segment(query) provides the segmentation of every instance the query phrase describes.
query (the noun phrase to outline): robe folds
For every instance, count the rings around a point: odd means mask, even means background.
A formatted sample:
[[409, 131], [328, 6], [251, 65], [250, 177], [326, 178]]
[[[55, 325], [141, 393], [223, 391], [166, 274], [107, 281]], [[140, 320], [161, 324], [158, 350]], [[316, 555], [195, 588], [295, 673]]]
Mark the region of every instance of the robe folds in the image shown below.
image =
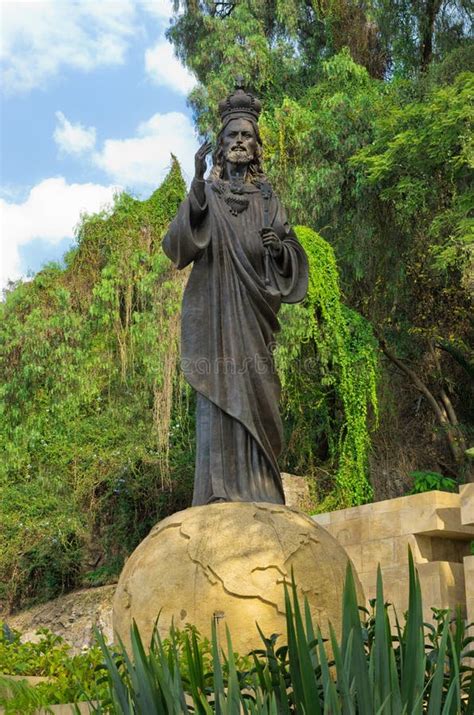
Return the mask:
[[[245, 183], [240, 192], [249, 205], [238, 213], [225, 199], [226, 181], [205, 182], [205, 204], [200, 205], [193, 188], [181, 205], [163, 241], [163, 249], [179, 270], [193, 262], [182, 305], [181, 362], [186, 379], [197, 392], [197, 448], [193, 506], [218, 501], [262, 501], [284, 504], [284, 494], [277, 460], [282, 448], [283, 432], [279, 409], [280, 384], [273, 360], [274, 335], [279, 329], [277, 314], [282, 302], [292, 303], [301, 301], [307, 292], [308, 266], [305, 253], [289, 226], [283, 209], [273, 193], [265, 200], [258, 185]], [[264, 248], [260, 232], [266, 220], [282, 241], [283, 250], [277, 258]]]

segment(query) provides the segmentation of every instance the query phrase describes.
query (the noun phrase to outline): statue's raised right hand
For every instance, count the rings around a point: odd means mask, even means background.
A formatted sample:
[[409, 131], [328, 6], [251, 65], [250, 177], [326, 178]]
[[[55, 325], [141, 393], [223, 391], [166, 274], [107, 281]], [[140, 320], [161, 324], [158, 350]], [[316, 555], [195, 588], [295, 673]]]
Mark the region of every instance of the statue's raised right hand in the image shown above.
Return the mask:
[[195, 155], [195, 178], [198, 180], [202, 180], [204, 176], [207, 167], [206, 160], [207, 155], [211, 152], [212, 148], [212, 144], [210, 141], [206, 141], [198, 150]]

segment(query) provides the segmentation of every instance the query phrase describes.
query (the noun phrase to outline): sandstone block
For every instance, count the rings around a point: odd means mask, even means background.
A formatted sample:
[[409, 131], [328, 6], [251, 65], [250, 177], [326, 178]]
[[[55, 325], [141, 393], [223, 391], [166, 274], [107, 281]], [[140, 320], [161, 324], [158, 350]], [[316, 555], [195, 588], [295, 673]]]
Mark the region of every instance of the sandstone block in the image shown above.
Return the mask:
[[474, 555], [464, 556], [465, 589], [466, 591], [466, 598], [467, 618], [468, 622], [474, 623]]
[[393, 604], [400, 616], [406, 609], [408, 604], [408, 546], [412, 552], [416, 566], [419, 571], [426, 619], [431, 620], [432, 616], [431, 607], [448, 607], [453, 610], [459, 605], [472, 614], [468, 619], [474, 620], [474, 567], [469, 565], [470, 544], [474, 537], [474, 483], [462, 486], [459, 494], [437, 491], [432, 491], [337, 511], [313, 517], [318, 523], [324, 523], [329, 532], [339, 540], [353, 560], [368, 599], [375, 597], [376, 572], [380, 563], [384, 580], [385, 598]]
[[286, 473], [281, 474], [285, 497], [285, 501], [287, 506], [295, 508], [303, 508], [302, 506], [310, 497], [308, 481], [306, 477], [293, 475]]
[[326, 527], [335, 538], [345, 547], [350, 544], [362, 543], [367, 540], [368, 528], [368, 521], [359, 518], [355, 518], [350, 520], [343, 520], [328, 524]]
[[400, 535], [400, 512], [380, 513], [374, 510], [369, 519], [369, 540], [383, 539]]
[[457, 608], [461, 607], [461, 613], [465, 618], [466, 612], [465, 581], [463, 564], [440, 561], [418, 564], [417, 569], [419, 576], [422, 593], [425, 619], [432, 619], [431, 607], [442, 608], [449, 608], [454, 613]]
[[474, 526], [474, 482], [460, 486], [460, 498], [461, 520], [462, 524]]
[[370, 570], [376, 572], [378, 564], [380, 564], [381, 568], [394, 565], [395, 551], [395, 544], [393, 538], [386, 538], [375, 541], [369, 541], [362, 543], [362, 569], [365, 573]]
[[420, 494], [405, 497], [400, 516], [401, 524], [401, 533], [425, 534], [435, 536], [442, 536], [443, 538], [466, 539], [470, 534], [474, 534], [473, 528], [461, 522], [460, 501], [460, 494], [437, 491], [432, 491]]

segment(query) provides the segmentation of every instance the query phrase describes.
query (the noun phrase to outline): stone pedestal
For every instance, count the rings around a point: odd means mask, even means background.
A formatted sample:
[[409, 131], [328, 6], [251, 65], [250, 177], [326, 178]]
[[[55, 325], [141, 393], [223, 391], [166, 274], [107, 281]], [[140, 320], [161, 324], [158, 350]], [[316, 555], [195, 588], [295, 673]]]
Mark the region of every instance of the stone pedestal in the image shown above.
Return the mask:
[[[157, 616], [160, 634], [166, 638], [172, 622], [180, 629], [188, 623], [195, 625], [202, 635], [209, 637], [213, 620], [217, 623], [219, 636], [225, 643], [225, 626], [229, 626], [235, 650], [242, 654], [262, 645], [255, 623], [269, 636], [274, 633], [285, 634], [284, 593], [283, 582], [290, 582], [293, 569], [301, 600], [306, 596], [315, 622], [327, 633], [328, 620], [340, 631], [343, 585], [348, 557], [344, 549], [328, 532], [302, 513], [284, 506], [260, 503], [220, 503], [190, 508], [159, 522], [128, 560], [121, 575], [114, 601], [113, 623], [115, 631], [127, 645], [132, 618], [136, 622], [147, 645]], [[360, 604], [365, 599], [356, 576]]]

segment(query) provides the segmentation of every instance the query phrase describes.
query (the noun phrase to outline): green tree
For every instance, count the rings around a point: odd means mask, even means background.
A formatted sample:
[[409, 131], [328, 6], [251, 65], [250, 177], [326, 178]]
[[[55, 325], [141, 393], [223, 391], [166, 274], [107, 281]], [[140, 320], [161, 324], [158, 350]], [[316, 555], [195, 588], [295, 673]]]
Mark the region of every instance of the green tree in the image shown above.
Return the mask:
[[184, 276], [177, 274], [161, 251], [160, 241], [186, 190], [176, 161], [165, 181], [147, 201], [142, 202], [123, 194], [118, 196], [112, 208], [98, 215], [84, 217], [78, 231], [77, 246], [66, 256], [66, 269], [50, 264], [31, 281], [9, 291], [0, 307], [1, 420], [0, 513], [0, 597], [13, 606], [35, 597], [46, 598], [77, 585], [105, 581], [119, 571], [124, 558], [160, 517], [188, 502], [192, 476], [192, 412], [189, 408], [189, 393], [178, 372], [178, 335], [180, 298]]
[[[391, 421], [408, 424], [416, 401], [420, 458], [427, 462], [419, 464], [415, 446], [405, 469], [429, 468], [462, 478], [473, 478], [463, 452], [472, 438], [472, 331], [470, 295], [472, 291], [472, 197], [468, 179], [472, 161], [470, 117], [474, 55], [469, 34], [469, 2], [384, 2], [358, 3], [249, 0], [235, 3], [183, 2], [168, 34], [180, 58], [196, 73], [201, 85], [189, 96], [201, 132], [217, 130], [216, 104], [232, 87], [233, 76], [239, 72], [265, 103], [261, 124], [267, 171], [293, 221], [315, 228], [335, 249], [345, 301], [371, 323], [386, 357], [381, 384], [385, 385], [380, 424], [382, 442], [393, 440], [393, 463], [400, 462], [405, 438], [388, 435]], [[379, 497], [387, 493], [383, 485], [376, 490]], [[377, 460], [377, 435], [373, 457]]]
[[419, 71], [426, 72], [433, 61], [440, 61], [454, 48], [466, 46], [470, 39], [472, 28], [472, 1], [465, 0], [374, 0], [374, 14], [380, 34], [380, 42], [389, 60], [389, 69], [397, 74], [410, 74]]

